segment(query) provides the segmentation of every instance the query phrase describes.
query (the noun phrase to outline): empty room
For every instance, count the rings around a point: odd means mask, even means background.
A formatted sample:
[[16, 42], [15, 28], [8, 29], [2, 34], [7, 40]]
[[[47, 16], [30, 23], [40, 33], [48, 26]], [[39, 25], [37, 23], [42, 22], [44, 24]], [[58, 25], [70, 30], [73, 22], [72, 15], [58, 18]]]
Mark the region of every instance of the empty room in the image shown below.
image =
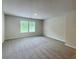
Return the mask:
[[3, 25], [2, 44], [2, 59], [76, 59], [76, 0], [2, 0], [2, 21]]

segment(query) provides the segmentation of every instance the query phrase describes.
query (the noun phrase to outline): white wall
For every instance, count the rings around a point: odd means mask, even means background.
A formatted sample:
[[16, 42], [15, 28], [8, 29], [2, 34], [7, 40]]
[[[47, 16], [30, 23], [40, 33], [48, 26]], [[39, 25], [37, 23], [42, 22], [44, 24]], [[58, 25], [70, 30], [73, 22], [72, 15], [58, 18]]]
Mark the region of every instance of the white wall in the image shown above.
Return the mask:
[[65, 41], [65, 17], [54, 17], [56, 18], [49, 19], [44, 21], [44, 35], [50, 37], [61, 41]]
[[66, 45], [70, 46], [71, 47], [76, 48], [76, 11], [75, 10], [70, 12], [69, 12], [67, 16], [66, 17]]
[[[18, 38], [31, 36], [42, 35], [43, 31], [42, 33], [42, 28], [43, 24], [42, 26], [42, 20], [38, 20], [28, 19], [21, 17], [14, 16], [8, 15], [7, 15], [5, 17], [5, 38], [8, 39]], [[29, 33], [31, 32], [27, 33], [20, 33], [20, 20], [29, 20], [37, 22], [36, 23], [36, 32], [32, 33], [34, 32]]]
[[49, 37], [52, 38], [62, 41], [64, 41], [66, 45], [74, 48], [76, 47], [76, 14], [75, 10], [68, 12], [64, 14], [64, 15], [59, 17], [55, 17], [51, 19], [45, 20], [44, 23], [44, 35]]
[[4, 42], [5, 38], [5, 16], [3, 11], [2, 13], [2, 42]]

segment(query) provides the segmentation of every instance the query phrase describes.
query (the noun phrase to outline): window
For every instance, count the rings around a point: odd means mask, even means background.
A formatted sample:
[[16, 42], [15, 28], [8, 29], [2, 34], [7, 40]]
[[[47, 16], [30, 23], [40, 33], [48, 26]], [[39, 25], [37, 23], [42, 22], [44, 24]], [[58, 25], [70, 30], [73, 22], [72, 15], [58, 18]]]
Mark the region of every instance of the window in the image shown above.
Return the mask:
[[29, 21], [29, 32], [35, 32], [35, 22]]
[[21, 33], [26, 32], [28, 32], [28, 21], [20, 21], [20, 31]]
[[35, 32], [35, 22], [31, 21], [20, 21], [20, 32], [22, 33], [31, 32]]

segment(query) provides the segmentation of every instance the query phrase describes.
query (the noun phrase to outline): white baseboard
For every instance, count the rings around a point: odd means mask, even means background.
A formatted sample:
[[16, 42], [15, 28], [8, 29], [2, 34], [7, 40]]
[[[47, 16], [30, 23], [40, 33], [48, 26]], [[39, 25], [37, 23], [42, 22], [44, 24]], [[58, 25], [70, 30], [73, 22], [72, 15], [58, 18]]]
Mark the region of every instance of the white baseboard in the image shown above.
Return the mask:
[[52, 38], [58, 40], [62, 42], [66, 42], [65, 41], [64, 39], [60, 39], [55, 37], [50, 37], [52, 36], [44, 35], [47, 37]]
[[65, 44], [66, 46], [76, 49], [76, 47], [68, 44]]
[[61, 41], [61, 42], [65, 42], [66, 44], [65, 45], [72, 48], [76, 49], [76, 46], [72, 46], [72, 45], [66, 43], [65, 40], [54, 37], [53, 37], [46, 35], [44, 36], [55, 39]]

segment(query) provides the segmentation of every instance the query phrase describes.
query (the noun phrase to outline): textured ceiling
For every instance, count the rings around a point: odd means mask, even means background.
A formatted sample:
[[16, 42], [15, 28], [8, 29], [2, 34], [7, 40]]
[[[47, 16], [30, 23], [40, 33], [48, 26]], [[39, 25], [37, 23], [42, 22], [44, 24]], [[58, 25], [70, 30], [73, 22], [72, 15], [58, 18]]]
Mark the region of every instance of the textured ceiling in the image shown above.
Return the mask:
[[[7, 14], [15, 15], [18, 16], [31, 18], [40, 19], [45, 19], [52, 18], [53, 17], [62, 15], [67, 12], [71, 11], [75, 9], [76, 1], [74, 0], [3, 0], [3, 11]], [[34, 15], [36, 13], [39, 15]]]

